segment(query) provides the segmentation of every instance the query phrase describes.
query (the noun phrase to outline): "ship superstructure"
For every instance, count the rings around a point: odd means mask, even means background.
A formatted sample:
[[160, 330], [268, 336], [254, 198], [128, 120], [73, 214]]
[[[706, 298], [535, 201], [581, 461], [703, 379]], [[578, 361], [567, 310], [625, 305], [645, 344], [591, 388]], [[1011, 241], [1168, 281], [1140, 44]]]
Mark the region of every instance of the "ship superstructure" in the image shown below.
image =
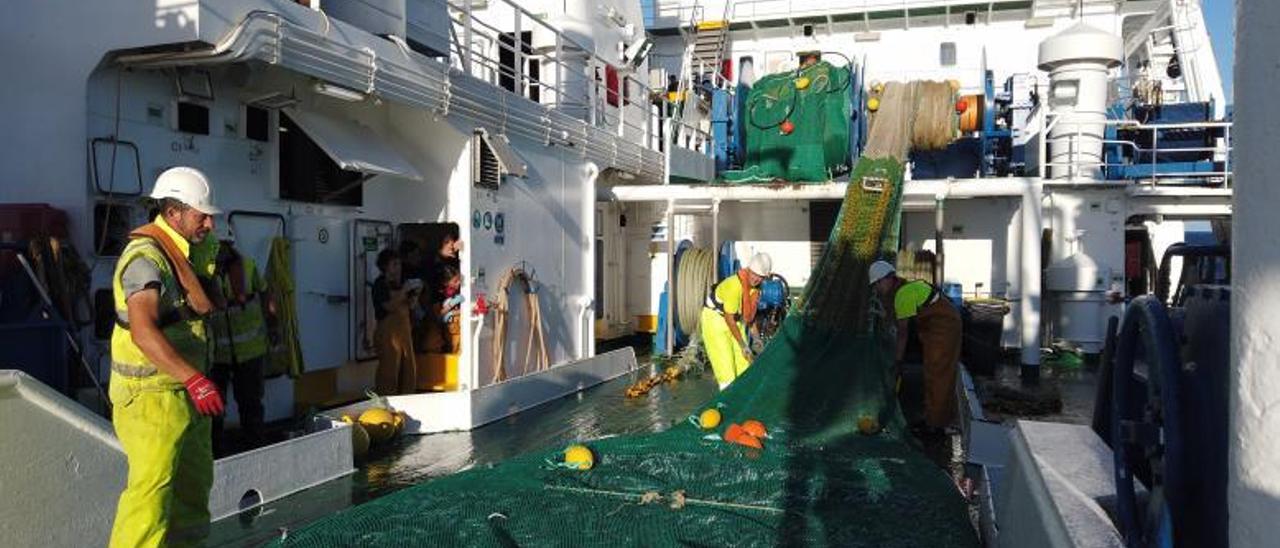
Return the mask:
[[[0, 22], [0, 67], [22, 83], [0, 87], [10, 129], [0, 203], [45, 203], [66, 213], [65, 234], [91, 268], [75, 334], [96, 377], [106, 378], [111, 324], [110, 275], [129, 229], [148, 220], [140, 201], [165, 167], [190, 164], [209, 173], [224, 211], [218, 232], [264, 264], [273, 239], [287, 241], [301, 334], [302, 372], [267, 381], [267, 419], [359, 410], [374, 373], [372, 282], [377, 251], [408, 241], [427, 242], [456, 226], [461, 235], [464, 309], [460, 349], [420, 361], [424, 393], [392, 397], [416, 433], [471, 429], [636, 369], [631, 349], [597, 354], [596, 340], [652, 332], [661, 351], [672, 352], [697, 331], [686, 315], [701, 306], [702, 288], [680, 289], [730, 271], [736, 258], [767, 250], [784, 282], [768, 301], [777, 308], [808, 282], [850, 183], [849, 165], [832, 167], [819, 181], [734, 177], [751, 171], [748, 134], [791, 131], [752, 118], [751, 87], [769, 75], [798, 74], [802, 58], [815, 56], [849, 74], [847, 121], [848, 154], [854, 162], [863, 152], [881, 83], [947, 81], [955, 95], [955, 140], [947, 149], [911, 155], [900, 223], [902, 256], [931, 256], [918, 272], [965, 298], [996, 299], [1008, 307], [996, 347], [1019, 349], [1025, 377], [1036, 378], [1042, 347], [1058, 342], [1092, 355], [1102, 352], [1109, 318], [1120, 316], [1127, 298], [1155, 291], [1180, 259], [1160, 269], [1165, 249], [1194, 238], [1229, 240], [1232, 188], [1231, 122], [1199, 2], [1180, 0], [882, 0], [606, 1], [426, 0], [373, 1], [196, 0], [133, 5], [22, 3]], [[123, 464], [104, 422], [60, 403], [55, 412], [95, 441], [92, 471], [71, 481], [83, 502], [118, 491]], [[333, 460], [263, 491], [233, 470], [255, 468], [246, 461], [221, 461], [218, 517], [350, 470], [343, 454], [335, 471]], [[31, 519], [30, 531], [64, 529], [76, 540], [103, 538], [112, 508], [98, 504], [67, 524]], [[95, 386], [63, 376], [57, 390], [101, 410]], [[296, 462], [302, 443], [248, 458]], [[715, 267], [686, 277], [693, 256]], [[91, 443], [51, 437], [54, 444]], [[312, 450], [328, 443], [309, 436]]]
[[643, 254], [685, 241], [718, 254], [729, 241], [737, 257], [768, 250], [791, 287], [804, 286], [834, 218], [833, 202], [843, 195], [848, 176], [834, 171], [827, 180], [796, 184], [781, 180], [734, 185], [733, 172], [744, 167], [743, 135], [754, 122], [747, 94], [762, 75], [796, 71], [801, 56], [812, 51], [833, 64], [849, 67], [864, 90], [853, 90], [852, 145], [858, 153], [871, 109], [868, 90], [886, 81], [947, 80], [957, 92], [957, 140], [944, 151], [913, 154], [909, 161], [901, 231], [904, 250], [939, 252], [935, 282], [956, 285], [966, 298], [997, 297], [1011, 304], [1002, 345], [1024, 348], [1024, 364], [1037, 364], [1041, 346], [1061, 340], [1092, 354], [1100, 353], [1107, 318], [1118, 314], [1123, 299], [1154, 290], [1152, 272], [1168, 246], [1192, 237], [1225, 238], [1230, 212], [1230, 128], [1221, 80], [1197, 2], [1135, 1], [950, 2], [940, 1], [795, 2], [767, 0], [736, 2], [654, 2], [648, 14], [653, 44], [650, 82], [679, 81], [671, 96], [680, 123], [712, 133], [719, 184], [700, 184], [674, 162], [670, 186], [618, 185], [606, 190], [611, 227], [625, 216], [629, 227], [615, 231], [615, 246], [626, 240], [631, 261], [606, 280], [631, 272], [626, 293], [601, 302], [610, 321], [656, 327], [662, 300], [667, 255], [658, 253], [651, 268]]

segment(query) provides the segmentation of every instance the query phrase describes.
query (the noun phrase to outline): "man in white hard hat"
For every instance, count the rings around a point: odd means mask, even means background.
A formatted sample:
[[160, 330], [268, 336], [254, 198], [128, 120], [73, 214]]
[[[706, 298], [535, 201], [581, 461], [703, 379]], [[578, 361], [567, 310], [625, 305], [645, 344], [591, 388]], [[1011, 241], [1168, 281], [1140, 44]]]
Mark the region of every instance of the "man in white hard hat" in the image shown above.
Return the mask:
[[760, 284], [772, 274], [771, 257], [764, 253], [755, 253], [745, 268], [719, 282], [708, 294], [700, 318], [700, 325], [702, 341], [717, 381], [722, 390], [746, 371], [753, 358], [746, 340], [746, 327], [752, 326], [760, 295]]
[[904, 357], [912, 322], [918, 335], [923, 353], [924, 385], [924, 414], [925, 426], [934, 431], [949, 427], [953, 418], [956, 375], [961, 350], [962, 320], [956, 307], [932, 285], [922, 280], [906, 280], [897, 275], [895, 268], [885, 261], [875, 261], [869, 268], [869, 282], [886, 307], [891, 303], [897, 322], [897, 337], [895, 364], [900, 366]]
[[223, 413], [223, 401], [214, 383], [205, 376], [210, 347], [204, 319], [215, 307], [200, 283], [191, 262], [192, 243], [203, 241], [213, 229], [213, 216], [221, 211], [214, 206], [209, 180], [198, 169], [177, 166], [161, 173], [150, 196], [156, 203], [158, 213], [152, 222], [134, 230], [113, 271], [113, 297], [118, 318], [112, 334], [110, 396], [113, 406], [113, 424], [128, 461], [128, 483], [120, 496], [110, 546], [156, 546], [195, 540], [209, 523], [208, 497], [213, 475], [209, 417]]

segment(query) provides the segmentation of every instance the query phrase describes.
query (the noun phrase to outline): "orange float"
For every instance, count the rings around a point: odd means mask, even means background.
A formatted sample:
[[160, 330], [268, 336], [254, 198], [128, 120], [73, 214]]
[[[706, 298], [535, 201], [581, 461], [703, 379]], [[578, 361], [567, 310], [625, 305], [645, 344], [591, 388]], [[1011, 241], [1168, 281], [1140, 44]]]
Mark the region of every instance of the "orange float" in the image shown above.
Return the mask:
[[757, 420], [752, 419], [742, 422], [742, 429], [755, 438], [763, 438], [767, 437], [767, 430], [764, 424]]

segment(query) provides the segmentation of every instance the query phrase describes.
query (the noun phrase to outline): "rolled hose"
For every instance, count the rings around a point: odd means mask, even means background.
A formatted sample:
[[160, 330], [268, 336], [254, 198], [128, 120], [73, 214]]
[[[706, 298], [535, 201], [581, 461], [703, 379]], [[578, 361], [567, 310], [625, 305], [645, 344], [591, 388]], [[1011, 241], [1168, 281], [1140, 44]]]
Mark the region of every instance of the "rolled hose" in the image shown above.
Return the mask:
[[675, 279], [675, 307], [676, 313], [672, 315], [678, 322], [674, 325], [684, 337], [689, 337], [696, 331], [707, 291], [715, 281], [713, 274], [715, 255], [711, 250], [704, 248], [688, 248], [678, 256], [677, 272]]

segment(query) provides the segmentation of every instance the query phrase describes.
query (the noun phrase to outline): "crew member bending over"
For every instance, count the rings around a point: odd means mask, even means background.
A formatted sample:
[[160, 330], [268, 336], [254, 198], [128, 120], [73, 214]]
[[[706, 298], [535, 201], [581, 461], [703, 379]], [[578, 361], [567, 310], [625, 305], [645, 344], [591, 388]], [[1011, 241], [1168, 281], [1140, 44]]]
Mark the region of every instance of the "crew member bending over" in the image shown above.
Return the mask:
[[745, 327], [752, 325], [760, 294], [759, 287], [765, 278], [771, 275], [771, 257], [764, 253], [758, 253], [751, 257], [747, 267], [721, 281], [709, 292], [700, 317], [700, 326], [702, 341], [717, 381], [722, 390], [746, 371], [752, 359], [746, 337]]
[[924, 415], [926, 426], [936, 430], [950, 426], [954, 413], [954, 401], [958, 362], [961, 352], [962, 320], [955, 306], [932, 285], [922, 280], [908, 281], [898, 276], [893, 266], [883, 261], [878, 261], [869, 266], [869, 282], [884, 303], [892, 303], [897, 321], [897, 337], [895, 364], [901, 366], [908, 340], [910, 323], [914, 321], [923, 352], [924, 394]]

